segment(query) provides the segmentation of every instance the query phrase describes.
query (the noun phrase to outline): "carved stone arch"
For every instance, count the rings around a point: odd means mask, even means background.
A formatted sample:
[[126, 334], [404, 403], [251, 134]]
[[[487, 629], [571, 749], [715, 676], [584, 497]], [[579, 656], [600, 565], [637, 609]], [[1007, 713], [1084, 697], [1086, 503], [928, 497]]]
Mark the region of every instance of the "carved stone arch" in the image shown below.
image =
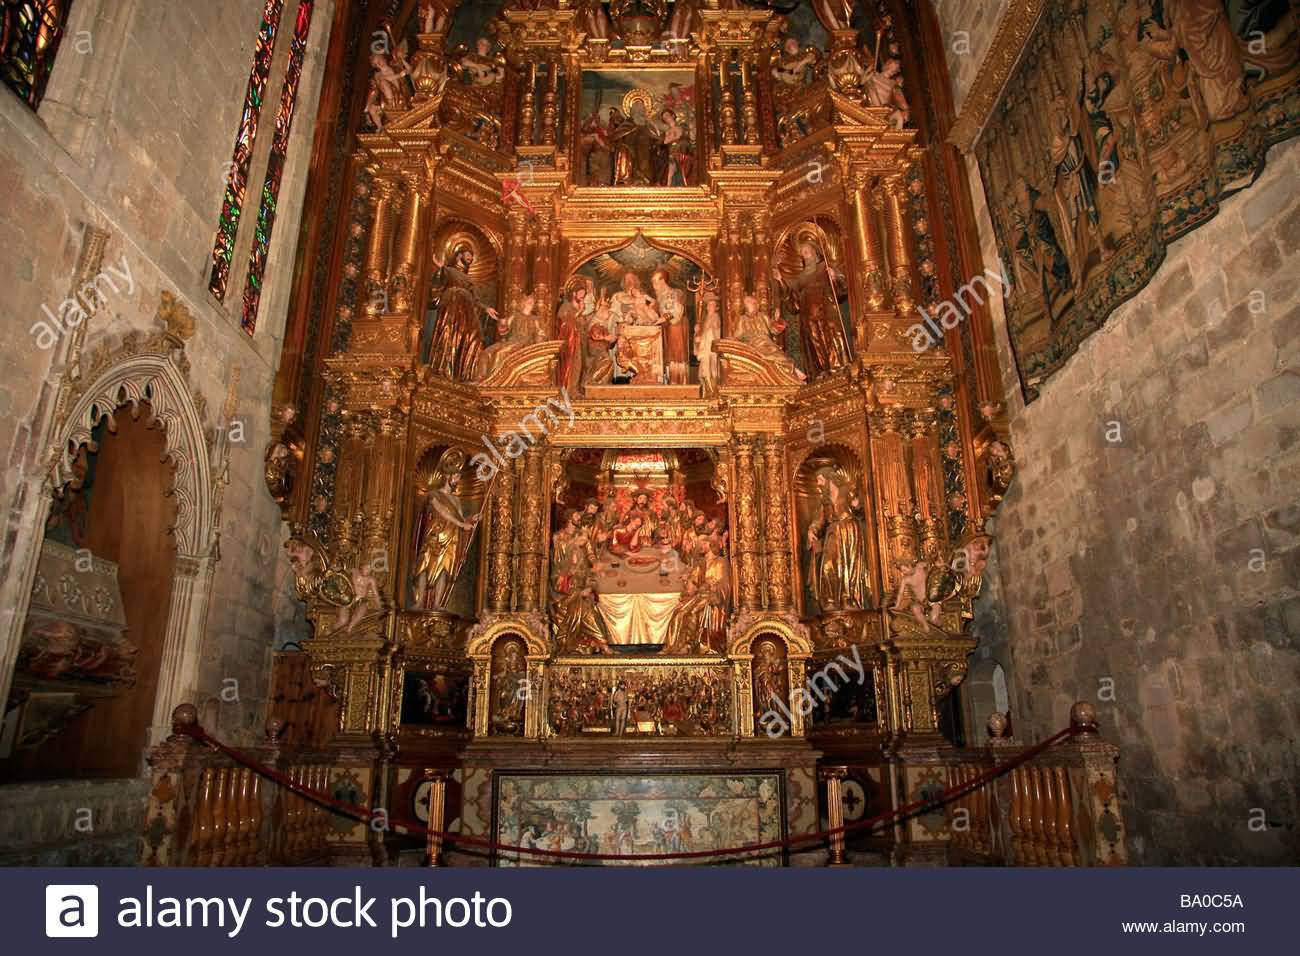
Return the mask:
[[148, 404], [152, 422], [160, 424], [166, 445], [165, 457], [174, 467], [175, 483], [171, 493], [176, 502], [177, 512], [175, 528], [178, 555], [196, 556], [209, 554], [216, 544], [217, 518], [208, 444], [199, 403], [192, 397], [185, 373], [168, 354], [142, 353], [124, 357], [109, 367], [81, 393], [58, 428], [53, 445], [55, 452], [49, 472], [49, 490], [52, 495], [73, 479], [73, 463], [83, 445], [94, 451], [93, 430], [106, 419], [111, 421], [120, 409], [127, 406], [136, 412], [144, 402]]
[[[173, 465], [174, 483], [171, 493], [176, 501], [175, 535], [177, 554], [148, 744], [160, 743], [170, 732], [172, 710], [196, 698], [200, 657], [215, 565], [219, 557], [218, 539], [228, 450], [221, 427], [204, 428], [204, 400], [191, 389], [183, 340], [192, 328], [182, 329], [160, 310], [160, 317], [169, 329], [142, 342], [136, 334], [129, 335], [114, 348], [103, 347], [88, 361], [84, 380], [73, 386], [69, 409], [52, 423], [48, 469], [43, 484], [36, 528], [43, 528], [55, 494], [73, 478], [72, 462], [82, 447], [94, 448], [93, 429], [124, 407], [137, 410], [147, 402], [151, 419], [162, 427], [166, 459]], [[32, 549], [32, 572], [40, 548]]]

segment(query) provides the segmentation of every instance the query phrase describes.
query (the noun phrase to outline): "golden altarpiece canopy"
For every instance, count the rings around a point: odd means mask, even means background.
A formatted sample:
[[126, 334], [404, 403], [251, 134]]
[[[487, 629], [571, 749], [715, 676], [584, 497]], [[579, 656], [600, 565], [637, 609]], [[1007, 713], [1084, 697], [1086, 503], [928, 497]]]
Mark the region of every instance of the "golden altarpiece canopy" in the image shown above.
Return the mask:
[[[445, 780], [451, 830], [500, 842], [615, 852], [753, 842], [823, 829], [818, 766], [846, 767], [862, 811], [900, 806], [937, 781], [951, 694], [976, 643], [965, 631], [989, 548], [983, 525], [1009, 471], [979, 328], [941, 330], [919, 310], [950, 295], [965, 262], [945, 146], [925, 142], [936, 109], [924, 99], [934, 74], [904, 4], [812, 4], [799, 13], [728, 1], [509, 2], [486, 14], [440, 1], [395, 7], [334, 57], [357, 59], [356, 78], [327, 96], [347, 134], [330, 213], [308, 231], [330, 250], [300, 286], [299, 314], [323, 310], [313, 346], [288, 340], [266, 478], [292, 529], [286, 546], [312, 634], [304, 643], [316, 681], [340, 702], [330, 749], [350, 789], [335, 796], [418, 816], [430, 779]], [[927, 852], [925, 817], [878, 838], [900, 856]], [[384, 839], [360, 825], [339, 839], [375, 856]]]

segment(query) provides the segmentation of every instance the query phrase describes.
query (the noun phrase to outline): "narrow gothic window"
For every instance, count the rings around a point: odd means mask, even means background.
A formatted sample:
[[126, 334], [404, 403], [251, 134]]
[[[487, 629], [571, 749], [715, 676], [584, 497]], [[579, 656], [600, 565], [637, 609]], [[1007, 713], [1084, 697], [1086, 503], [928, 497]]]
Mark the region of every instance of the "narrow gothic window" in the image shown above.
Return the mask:
[[241, 120], [227, 174], [221, 213], [213, 251], [213, 261], [209, 284], [210, 291], [220, 300], [224, 301], [239, 223], [245, 196], [249, 171], [265, 89], [273, 58], [276, 38], [284, 0], [266, 0], [255, 48]]
[[39, 105], [67, 22], [70, 0], [0, 0], [0, 60], [4, 82], [34, 109]]
[[288, 144], [314, 5], [314, 0], [300, 0], [292, 39], [290, 57], [275, 124], [275, 131], [262, 190], [259, 210], [244, 290], [241, 326], [248, 335], [254, 334], [272, 232], [274, 226], [278, 196], [286, 160]]

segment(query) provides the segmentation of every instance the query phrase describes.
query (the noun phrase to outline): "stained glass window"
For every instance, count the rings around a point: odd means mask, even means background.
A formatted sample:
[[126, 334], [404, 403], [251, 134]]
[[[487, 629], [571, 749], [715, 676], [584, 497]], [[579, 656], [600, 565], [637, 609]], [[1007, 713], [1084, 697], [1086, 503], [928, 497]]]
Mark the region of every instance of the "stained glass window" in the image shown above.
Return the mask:
[[67, 20], [71, 0], [0, 0], [0, 71], [5, 82], [34, 109], [39, 106]]
[[262, 190], [258, 218], [251, 251], [243, 297], [242, 328], [250, 335], [254, 334], [272, 231], [275, 220], [278, 196], [286, 160], [288, 144], [314, 5], [314, 0], [299, 0], [287, 71], [276, 118], [275, 131]]
[[227, 167], [226, 185], [213, 253], [213, 263], [208, 288], [219, 300], [224, 300], [240, 217], [245, 197], [248, 176], [266, 84], [270, 71], [284, 0], [266, 0], [255, 46], [253, 64], [249, 78], [243, 111], [231, 161]]

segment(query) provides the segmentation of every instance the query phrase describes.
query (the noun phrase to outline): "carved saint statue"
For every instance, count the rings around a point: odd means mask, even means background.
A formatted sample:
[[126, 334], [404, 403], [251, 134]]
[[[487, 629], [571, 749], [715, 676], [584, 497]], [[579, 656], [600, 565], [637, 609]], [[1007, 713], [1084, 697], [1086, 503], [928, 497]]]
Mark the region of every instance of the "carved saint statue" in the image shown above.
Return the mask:
[[769, 711], [787, 708], [788, 690], [788, 674], [785, 656], [773, 640], [763, 640], [755, 650], [753, 668], [753, 705], [756, 719], [761, 720], [763, 715]]
[[499, 318], [497, 311], [478, 296], [468, 272], [475, 258], [468, 244], [456, 248], [451, 265], [435, 255], [432, 260], [436, 268], [435, 279], [442, 283], [436, 297], [437, 316], [433, 329], [428, 364], [436, 373], [458, 381], [467, 381], [473, 378], [478, 366], [482, 349], [479, 315], [484, 312], [495, 321]]
[[740, 341], [761, 353], [762, 357], [800, 381], [804, 381], [806, 376], [773, 338], [785, 330], [785, 323], [781, 321], [771, 322], [769, 316], [759, 311], [759, 300], [754, 295], [745, 295], [742, 300], [742, 312], [729, 336]]
[[477, 379], [482, 379], [507, 363], [510, 357], [524, 347], [543, 341], [546, 337], [536, 310], [536, 299], [534, 295], [528, 294], [521, 298], [515, 309], [507, 316], [499, 317], [496, 323], [497, 341], [483, 350], [478, 366]]
[[557, 336], [562, 343], [557, 365], [556, 380], [560, 387], [570, 393], [576, 392], [582, 380], [584, 349], [583, 337], [585, 322], [586, 302], [590, 286], [588, 281], [577, 276], [567, 285], [565, 297], [557, 312]]
[[412, 572], [412, 597], [415, 608], [427, 610], [443, 607], [459, 572], [468, 542], [482, 514], [478, 504], [467, 500], [459, 494], [461, 474], [465, 464], [465, 454], [457, 449], [449, 449], [440, 458], [427, 485], [416, 530], [415, 555]]
[[806, 545], [810, 554], [809, 587], [814, 598], [823, 610], [860, 610], [870, 607], [870, 599], [866, 558], [865, 518], [862, 500], [846, 476], [824, 469], [816, 475], [816, 487], [819, 498], [819, 512], [807, 529]]
[[714, 349], [714, 344], [721, 336], [721, 322], [717, 292], [711, 291], [703, 291], [696, 301], [703, 305], [704, 314], [697, 324], [694, 341], [694, 348], [699, 364], [699, 376], [704, 396], [711, 397], [717, 393], [720, 380], [720, 360]]
[[522, 646], [518, 640], [508, 640], [494, 658], [491, 676], [491, 707], [490, 720], [493, 730], [498, 733], [517, 735], [523, 733], [528, 681], [527, 664]]
[[797, 275], [786, 279], [775, 266], [773, 272], [781, 288], [786, 308], [801, 315], [801, 339], [804, 353], [813, 371], [818, 375], [846, 365], [850, 359], [849, 347], [841, 318], [835, 284], [840, 275], [824, 259], [811, 241], [803, 241], [798, 248], [803, 267]]
[[614, 364], [612, 350], [616, 342], [616, 335], [611, 329], [611, 314], [610, 303], [602, 289], [602, 295], [593, 312], [586, 318], [585, 327], [584, 352], [582, 364], [582, 384], [584, 388], [589, 385], [603, 385], [611, 383], [614, 372]]
[[658, 312], [662, 321], [664, 362], [666, 366], [668, 384], [687, 384], [690, 354], [689, 343], [689, 334], [684, 292], [669, 284], [667, 271], [661, 268], [654, 271], [651, 276], [651, 285], [655, 294]]

